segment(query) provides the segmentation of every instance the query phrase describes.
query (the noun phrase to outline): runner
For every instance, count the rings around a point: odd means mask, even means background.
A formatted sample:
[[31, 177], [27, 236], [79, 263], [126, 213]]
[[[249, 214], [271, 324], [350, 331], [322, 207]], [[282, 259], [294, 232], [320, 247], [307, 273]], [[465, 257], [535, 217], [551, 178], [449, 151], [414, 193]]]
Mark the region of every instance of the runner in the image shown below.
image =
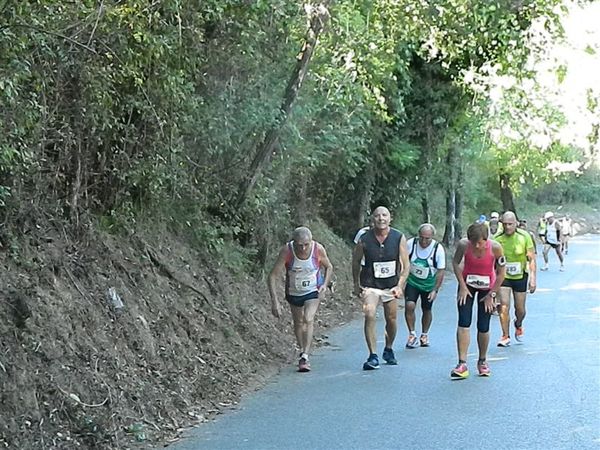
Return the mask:
[[466, 379], [470, 374], [466, 363], [470, 340], [470, 329], [472, 318], [473, 303], [477, 302], [477, 336], [479, 355], [477, 365], [479, 376], [490, 376], [490, 369], [486, 361], [489, 342], [489, 329], [491, 313], [496, 308], [495, 301], [505, 275], [505, 261], [501, 245], [488, 238], [489, 230], [484, 224], [474, 223], [467, 229], [467, 239], [463, 239], [458, 243], [453, 260], [453, 269], [459, 284], [457, 299], [458, 313], [457, 341], [458, 357], [458, 363], [449, 376], [453, 379]]
[[538, 235], [542, 244], [546, 244], [546, 231], [547, 225], [544, 216], [543, 216], [539, 219], [538, 223], [537, 228]]
[[564, 254], [568, 256], [568, 243], [573, 232], [572, 221], [570, 214], [566, 214], [562, 221], [562, 230], [561, 249]]
[[501, 233], [502, 231], [502, 224], [499, 219], [500, 219], [499, 213], [494, 211], [490, 215], [489, 228], [490, 234], [490, 238], [492, 238], [497, 234]]
[[276, 289], [276, 281], [285, 269], [285, 297], [290, 305], [295, 335], [300, 352], [298, 367], [298, 372], [307, 372], [311, 370], [309, 356], [313, 338], [314, 320], [319, 304], [325, 293], [333, 272], [333, 267], [323, 246], [312, 239], [312, 232], [307, 227], [299, 227], [294, 230], [292, 240], [282, 247], [268, 279], [268, 287], [271, 299], [272, 312], [275, 317], [280, 317], [281, 311]]
[[527, 220], [525, 219], [520, 219], [519, 221], [518, 228], [519, 228], [528, 232], [531, 238], [534, 245], [534, 251], [537, 256], [537, 247], [535, 237], [535, 233], [527, 228]]
[[[354, 249], [352, 263], [354, 287], [354, 294], [360, 297], [363, 303], [365, 337], [369, 353], [368, 359], [363, 365], [364, 370], [379, 369], [379, 360], [376, 348], [376, 311], [379, 301], [383, 303], [385, 322], [385, 345], [382, 357], [389, 365], [396, 365], [397, 361], [393, 349], [393, 345], [397, 329], [397, 297], [401, 299], [409, 268], [409, 264], [405, 237], [397, 230], [390, 227], [391, 215], [387, 208], [380, 206], [373, 211], [373, 228], [362, 235]], [[361, 260], [364, 255], [366, 263], [361, 267]]]
[[[445, 251], [443, 245], [432, 238], [437, 233], [433, 224], [425, 223], [418, 228], [418, 238], [411, 238], [407, 243], [407, 250], [409, 254], [410, 266], [410, 272], [404, 293], [405, 299], [405, 318], [409, 333], [406, 348], [429, 347], [428, 333], [432, 322], [432, 307], [443, 281], [446, 265]], [[415, 329], [415, 315], [416, 303], [420, 297], [421, 303], [422, 316], [421, 323], [422, 332], [418, 340]]]
[[543, 251], [544, 266], [540, 269], [543, 271], [548, 271], [548, 254], [551, 247], [555, 250], [560, 262], [560, 271], [564, 271], [564, 259], [561, 250], [561, 231], [560, 224], [555, 219], [553, 212], [549, 211], [545, 213], [544, 217], [546, 221], [546, 228], [545, 243]]
[[508, 347], [510, 343], [510, 304], [511, 292], [514, 300], [515, 318], [515, 337], [518, 342], [523, 342], [524, 338], [523, 320], [526, 314], [526, 300], [527, 290], [533, 294], [536, 289], [536, 258], [534, 250], [535, 246], [529, 233], [517, 227], [516, 215], [510, 211], [503, 213], [502, 220], [504, 230], [502, 234], [498, 235], [495, 239], [502, 247], [506, 260], [506, 275], [500, 290], [500, 322], [502, 330], [502, 336], [497, 345], [501, 347]]

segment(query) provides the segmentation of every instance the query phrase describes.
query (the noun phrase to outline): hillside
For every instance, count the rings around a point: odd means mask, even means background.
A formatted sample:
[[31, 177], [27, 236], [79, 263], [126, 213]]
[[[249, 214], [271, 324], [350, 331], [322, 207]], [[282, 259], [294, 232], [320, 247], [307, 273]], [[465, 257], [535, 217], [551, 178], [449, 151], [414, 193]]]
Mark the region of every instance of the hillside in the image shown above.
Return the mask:
[[[0, 444], [17, 449], [62, 448], [119, 448], [165, 442], [175, 438], [181, 428], [206, 420], [239, 399], [244, 392], [257, 386], [280, 367], [296, 360], [289, 312], [279, 321], [272, 317], [263, 275], [226, 265], [227, 257], [210, 259], [190, 249], [184, 241], [171, 233], [141, 231], [120, 237], [92, 231], [76, 240], [65, 230], [41, 223], [23, 228], [23, 239], [5, 242], [0, 257], [3, 279], [0, 313], [0, 388], [2, 399], [0, 413]], [[314, 236], [326, 245], [336, 270], [338, 290], [321, 306], [315, 335], [319, 345], [327, 344], [327, 329], [348, 321], [358, 311], [357, 304], [347, 304], [350, 286], [346, 267], [350, 257], [349, 247], [322, 226], [317, 226]], [[115, 310], [107, 291], [113, 286], [124, 306]]]

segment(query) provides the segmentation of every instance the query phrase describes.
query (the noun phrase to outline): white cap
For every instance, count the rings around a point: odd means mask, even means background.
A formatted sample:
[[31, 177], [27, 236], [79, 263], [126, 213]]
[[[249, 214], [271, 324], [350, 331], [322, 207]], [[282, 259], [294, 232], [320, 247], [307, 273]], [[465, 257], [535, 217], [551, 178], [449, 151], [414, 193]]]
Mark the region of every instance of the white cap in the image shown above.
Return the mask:
[[497, 212], [493, 212], [490, 214], [490, 218], [493, 219], [499, 219], [499, 213]]
[[554, 213], [550, 211], [549, 211], [544, 214], [544, 219], [548, 219], [549, 218], [554, 217]]

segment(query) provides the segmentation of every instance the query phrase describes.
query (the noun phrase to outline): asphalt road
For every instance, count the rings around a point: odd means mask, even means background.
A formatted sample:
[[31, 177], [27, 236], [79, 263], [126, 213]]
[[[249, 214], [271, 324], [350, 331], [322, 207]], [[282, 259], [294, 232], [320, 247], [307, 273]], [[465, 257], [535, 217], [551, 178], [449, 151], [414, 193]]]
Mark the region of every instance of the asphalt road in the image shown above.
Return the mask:
[[[378, 371], [362, 371], [367, 352], [362, 332], [362, 321], [355, 321], [330, 334], [330, 346], [319, 349], [311, 358], [312, 372], [305, 374], [295, 372], [293, 367], [286, 368], [263, 389], [244, 399], [237, 408], [192, 431], [173, 448], [177, 450], [222, 449], [491, 449], [600, 449], [600, 236], [582, 236], [572, 239], [565, 272], [560, 272], [556, 256], [551, 254], [549, 271], [538, 273], [538, 292], [528, 297], [528, 315], [525, 321], [526, 342], [506, 348], [495, 347], [501, 333], [497, 317], [492, 317], [491, 342], [488, 360], [493, 374], [489, 379], [475, 376], [476, 349], [474, 323], [468, 364], [472, 375], [467, 380], [451, 381], [448, 374], [456, 362], [455, 336], [457, 316], [455, 302], [456, 282], [450, 272], [434, 308], [434, 320], [430, 335], [430, 348], [404, 349], [406, 330], [402, 310], [399, 317], [399, 332], [395, 347], [399, 366], [382, 366]], [[383, 347], [383, 322], [379, 320], [379, 346]]]

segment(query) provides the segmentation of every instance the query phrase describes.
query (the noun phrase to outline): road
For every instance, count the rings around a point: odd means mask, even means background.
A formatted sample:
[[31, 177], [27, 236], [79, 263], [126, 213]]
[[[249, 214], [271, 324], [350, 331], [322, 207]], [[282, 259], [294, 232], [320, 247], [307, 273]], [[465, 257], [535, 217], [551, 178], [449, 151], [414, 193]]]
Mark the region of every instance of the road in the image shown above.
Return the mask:
[[[456, 282], [450, 272], [434, 308], [434, 320], [430, 335], [430, 348], [404, 349], [406, 330], [401, 309], [399, 317], [399, 332], [395, 347], [399, 366], [383, 366], [377, 371], [362, 371], [367, 354], [362, 331], [362, 321], [355, 321], [330, 334], [330, 345], [317, 350], [310, 360], [314, 371], [307, 374], [295, 373], [294, 367], [286, 368], [263, 389], [243, 399], [238, 408], [192, 431], [173, 448], [177, 450], [224, 449], [495, 449], [600, 449], [600, 236], [586, 235], [572, 239], [565, 272], [559, 272], [556, 256], [551, 254], [549, 271], [538, 273], [538, 292], [528, 297], [528, 315], [525, 321], [526, 342], [503, 349], [495, 346], [501, 333], [497, 317], [492, 318], [490, 353], [488, 358], [493, 375], [489, 378], [476, 377], [476, 353], [474, 324], [468, 362], [472, 376], [466, 380], [450, 381], [449, 372], [456, 363], [455, 335], [457, 316], [455, 302]], [[383, 322], [379, 319], [379, 346], [383, 347]]]

